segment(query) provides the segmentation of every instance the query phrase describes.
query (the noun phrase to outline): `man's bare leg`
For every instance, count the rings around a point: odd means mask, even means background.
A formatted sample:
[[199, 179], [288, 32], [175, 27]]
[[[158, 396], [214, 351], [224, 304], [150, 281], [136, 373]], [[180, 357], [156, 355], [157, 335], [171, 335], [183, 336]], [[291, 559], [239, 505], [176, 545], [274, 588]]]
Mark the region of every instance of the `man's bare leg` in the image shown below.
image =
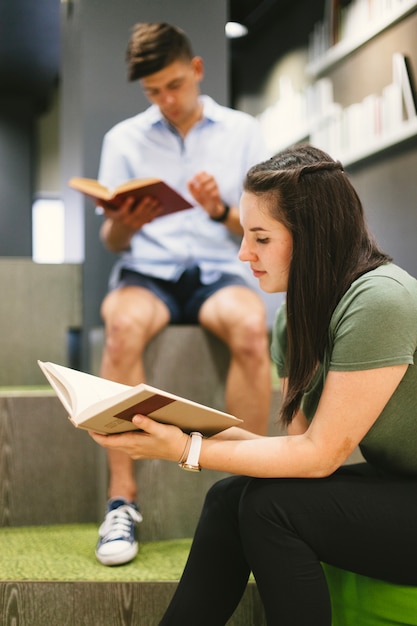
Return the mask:
[[[104, 378], [130, 385], [135, 385], [145, 381], [143, 362], [143, 354], [147, 344], [169, 321], [169, 310], [151, 291], [137, 287], [125, 287], [109, 293], [102, 305], [102, 316], [105, 323], [106, 337], [102, 360], [100, 375]], [[128, 562], [133, 559], [137, 552], [137, 543], [134, 536], [134, 525], [143, 519], [133, 503], [137, 497], [137, 488], [134, 471], [134, 463], [127, 454], [117, 451], [108, 451], [109, 485], [108, 493], [109, 499], [108, 511], [104, 522], [100, 528], [100, 539], [96, 551], [97, 560], [106, 565], [114, 565]]]
[[270, 409], [272, 388], [271, 373], [271, 366], [265, 308], [259, 296], [248, 288], [240, 286], [223, 288], [211, 296], [200, 308], [200, 323], [223, 340], [230, 349], [231, 359], [226, 383], [225, 402], [227, 411], [244, 420], [243, 428], [259, 434], [266, 434]]

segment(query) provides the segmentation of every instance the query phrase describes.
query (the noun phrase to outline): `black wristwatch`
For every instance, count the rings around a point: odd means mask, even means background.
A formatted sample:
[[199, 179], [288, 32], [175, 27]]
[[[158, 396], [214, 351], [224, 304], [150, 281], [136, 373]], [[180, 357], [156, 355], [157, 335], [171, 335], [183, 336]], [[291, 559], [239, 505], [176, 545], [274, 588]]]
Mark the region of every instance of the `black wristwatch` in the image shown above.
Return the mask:
[[224, 222], [227, 218], [229, 214], [230, 210], [230, 206], [226, 204], [224, 204], [224, 210], [222, 214], [216, 217], [211, 216], [211, 218], [213, 221], [220, 222]]

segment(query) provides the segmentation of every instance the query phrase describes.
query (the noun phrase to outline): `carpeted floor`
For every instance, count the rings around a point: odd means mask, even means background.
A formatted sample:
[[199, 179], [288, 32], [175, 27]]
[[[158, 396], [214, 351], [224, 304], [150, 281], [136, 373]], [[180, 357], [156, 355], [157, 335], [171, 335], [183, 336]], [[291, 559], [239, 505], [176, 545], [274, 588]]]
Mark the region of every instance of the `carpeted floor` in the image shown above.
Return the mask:
[[70, 525], [6, 528], [0, 528], [0, 580], [63, 581], [135, 581], [178, 580], [182, 572], [191, 543], [191, 539], [184, 539], [145, 543], [140, 544], [139, 553], [134, 561], [126, 565], [115, 567], [105, 567], [96, 560], [94, 550], [97, 538], [97, 524], [85, 525]]

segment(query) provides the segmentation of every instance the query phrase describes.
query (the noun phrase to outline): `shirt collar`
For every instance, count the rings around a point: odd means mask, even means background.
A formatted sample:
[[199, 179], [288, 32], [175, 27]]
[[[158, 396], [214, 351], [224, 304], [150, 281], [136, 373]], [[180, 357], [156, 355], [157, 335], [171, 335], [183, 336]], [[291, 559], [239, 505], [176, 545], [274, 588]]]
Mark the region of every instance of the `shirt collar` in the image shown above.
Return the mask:
[[[202, 121], [210, 121], [217, 122], [222, 120], [223, 116], [223, 108], [209, 96], [205, 95], [199, 96], [199, 101], [203, 103], [203, 116]], [[160, 108], [156, 105], [151, 105], [148, 109], [148, 117], [150, 125], [154, 126], [161, 124], [170, 126], [161, 113]]]

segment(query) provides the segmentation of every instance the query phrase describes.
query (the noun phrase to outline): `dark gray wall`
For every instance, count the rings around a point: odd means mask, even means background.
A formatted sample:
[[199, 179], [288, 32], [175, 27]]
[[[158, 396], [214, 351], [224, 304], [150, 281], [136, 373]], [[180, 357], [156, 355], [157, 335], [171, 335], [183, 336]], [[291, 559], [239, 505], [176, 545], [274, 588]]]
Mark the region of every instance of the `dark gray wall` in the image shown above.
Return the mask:
[[62, 58], [62, 121], [61, 136], [62, 158], [62, 187], [65, 205], [74, 208], [74, 217], [80, 210], [85, 213], [85, 259], [83, 277], [83, 368], [89, 368], [87, 335], [90, 328], [100, 323], [99, 308], [107, 287], [108, 274], [115, 257], [104, 251], [98, 236], [100, 219], [95, 216], [92, 204], [67, 188], [66, 183], [72, 175], [96, 177], [103, 135], [113, 124], [144, 109], [148, 104], [138, 85], [127, 83], [124, 57], [127, 41], [133, 24], [140, 21], [167, 21], [182, 27], [188, 34], [193, 44], [195, 53], [202, 56], [206, 63], [206, 74], [202, 89], [222, 103], [226, 103], [228, 71], [224, 31], [227, 3], [223, 0], [198, 1], [192, 0], [117, 0], [79, 0], [74, 4], [63, 5], [62, 26], [63, 45]]
[[240, 0], [230, 0], [234, 15], [238, 18], [240, 13], [244, 14], [244, 21], [249, 27], [248, 36], [230, 41], [232, 80], [231, 90], [232, 94], [232, 104], [236, 103], [242, 94], [258, 96], [264, 86], [266, 77], [272, 71], [278, 60], [292, 50], [306, 47], [310, 34], [313, 30], [315, 23], [322, 19], [326, 0], [280, 0], [276, 2], [264, 0], [259, 0], [258, 5], [249, 15], [245, 14], [245, 3]]
[[34, 120], [32, 108], [23, 99], [0, 99], [0, 256], [13, 256], [30, 257], [32, 252], [31, 221], [31, 214], [33, 183], [33, 160]]
[[417, 141], [415, 137], [411, 142], [370, 161], [365, 165], [349, 170], [350, 176], [362, 200], [369, 225], [372, 231], [383, 249], [393, 256], [395, 262], [402, 266], [412, 275], [417, 276]]
[[58, 21], [60, 0], [43, 0], [36, 2], [29, 0], [0, 1], [0, 256], [15, 257], [32, 257], [32, 206], [34, 187], [35, 128], [37, 117], [48, 109], [56, 83], [59, 54], [59, 36]]

